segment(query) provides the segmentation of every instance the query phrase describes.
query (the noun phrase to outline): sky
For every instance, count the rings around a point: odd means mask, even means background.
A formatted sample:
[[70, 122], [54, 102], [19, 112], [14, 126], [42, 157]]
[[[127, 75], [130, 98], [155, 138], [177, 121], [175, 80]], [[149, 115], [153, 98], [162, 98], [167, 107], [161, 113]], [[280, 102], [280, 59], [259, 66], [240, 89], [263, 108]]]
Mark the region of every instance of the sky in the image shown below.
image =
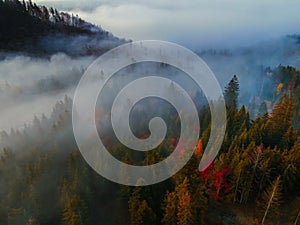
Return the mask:
[[287, 34], [295, 34], [300, 33], [299, 23], [300, 15], [299, 11], [300, 5], [300, 0], [185, 0], [125, 0], [36, 0], [39, 4], [43, 4], [76, 14], [88, 21], [98, 25], [119, 37], [135, 40], [155, 39], [160, 40], [171, 41], [188, 46], [193, 47], [212, 48], [237, 46], [235, 45], [246, 46], [264, 40], [281, 37]]

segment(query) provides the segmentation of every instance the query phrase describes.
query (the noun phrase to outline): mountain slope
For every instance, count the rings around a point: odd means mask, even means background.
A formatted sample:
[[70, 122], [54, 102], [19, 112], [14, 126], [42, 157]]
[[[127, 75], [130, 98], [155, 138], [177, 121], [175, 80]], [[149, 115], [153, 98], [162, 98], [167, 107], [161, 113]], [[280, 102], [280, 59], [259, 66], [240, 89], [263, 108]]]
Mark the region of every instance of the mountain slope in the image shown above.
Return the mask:
[[68, 13], [59, 12], [55, 9], [42, 6], [38, 6], [30, 1], [28, 2], [23, 1], [22, 3], [17, 0], [0, 0], [0, 50], [5, 51], [22, 51], [30, 53], [42, 55], [45, 54], [52, 54], [58, 52], [64, 52], [70, 55], [83, 55], [100, 54], [109, 49], [125, 42], [125, 41], [113, 36], [112, 34], [73, 15], [69, 15]]

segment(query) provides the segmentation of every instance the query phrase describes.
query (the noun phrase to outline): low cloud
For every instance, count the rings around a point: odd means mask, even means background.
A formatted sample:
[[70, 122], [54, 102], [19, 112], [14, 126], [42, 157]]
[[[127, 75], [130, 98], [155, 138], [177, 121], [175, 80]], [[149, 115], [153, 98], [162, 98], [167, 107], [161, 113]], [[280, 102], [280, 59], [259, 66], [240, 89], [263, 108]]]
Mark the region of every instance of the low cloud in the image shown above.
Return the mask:
[[25, 56], [23, 55], [19, 56], [7, 55], [5, 59], [0, 62], [0, 130], [5, 130], [9, 132], [10, 128], [19, 129], [23, 127], [25, 123], [31, 123], [35, 114], [39, 118], [42, 114], [49, 115], [56, 101], [63, 99], [65, 95], [72, 96], [76, 85], [85, 70], [94, 59], [91, 57], [71, 58], [64, 54], [60, 53], [52, 56], [48, 59], [43, 59]]
[[125, 1], [116, 0], [110, 1], [83, 0], [65, 1], [54, 0], [52, 1], [39, 1], [39, 3], [57, 7], [62, 10], [77, 14], [86, 20], [95, 23], [112, 32], [116, 35], [122, 37], [130, 38], [134, 40], [147, 39], [159, 39], [173, 41], [192, 47], [200, 47], [205, 48], [237, 45], [244, 45], [271, 38], [283, 36], [287, 34], [299, 33], [297, 21], [300, 19], [300, 14], [297, 12], [300, 6], [300, 2], [296, 0], [291, 0], [288, 2], [281, 0], [275, 2], [270, 0], [260, 1], [246, 1], [230, 0], [225, 2], [218, 0], [209, 1], [199, 0], [201, 1], [194, 0], [185, 2], [175, 1], [139, 1], [135, 0]]

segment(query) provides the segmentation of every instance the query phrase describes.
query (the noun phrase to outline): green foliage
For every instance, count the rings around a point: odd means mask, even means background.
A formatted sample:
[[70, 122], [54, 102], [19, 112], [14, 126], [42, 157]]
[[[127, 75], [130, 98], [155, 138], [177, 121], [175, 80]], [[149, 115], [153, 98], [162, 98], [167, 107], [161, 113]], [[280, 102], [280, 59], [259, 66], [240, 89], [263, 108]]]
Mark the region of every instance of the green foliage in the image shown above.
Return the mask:
[[237, 110], [238, 104], [238, 103], [239, 85], [237, 76], [235, 74], [232, 79], [230, 81], [228, 85], [226, 86], [224, 95], [227, 107], [228, 107], [229, 111], [233, 110], [233, 111]]

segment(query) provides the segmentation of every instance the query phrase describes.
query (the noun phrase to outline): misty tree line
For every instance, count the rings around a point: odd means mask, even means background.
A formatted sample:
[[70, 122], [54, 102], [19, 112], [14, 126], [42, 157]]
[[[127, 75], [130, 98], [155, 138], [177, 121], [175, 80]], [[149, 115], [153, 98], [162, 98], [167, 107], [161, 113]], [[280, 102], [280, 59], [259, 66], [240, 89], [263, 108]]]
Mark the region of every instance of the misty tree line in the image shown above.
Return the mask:
[[[99, 55], [111, 48], [112, 48], [126, 42], [125, 40], [115, 37], [110, 33], [97, 26], [83, 20], [77, 16], [71, 15], [65, 12], [60, 12], [52, 7], [48, 8], [44, 6], [40, 6], [30, 0], [29, 1], [9, 0], [0, 0], [0, 51], [18, 52], [22, 51], [27, 53], [41, 56], [45, 56], [59, 52], [65, 52], [71, 55]], [[77, 43], [77, 45], [81, 45], [82, 50], [79, 52], [72, 52], [80, 47], [76, 46], [72, 46], [72, 42], [76, 42], [76, 37], [81, 36], [85, 38], [85, 40], [81, 40], [81, 43]], [[55, 39], [66, 42], [64, 46], [57, 46], [53, 39], [51, 43], [43, 43], [48, 41], [45, 38]], [[99, 42], [104, 40], [109, 41], [110, 47], [104, 45], [100, 46]], [[67, 41], [63, 39], [70, 39]]]
[[0, 6], [2, 7], [11, 8], [15, 10], [20, 12], [27, 13], [32, 16], [40, 19], [47, 22], [57, 23], [58, 24], [77, 27], [82, 27], [86, 22], [80, 18], [79, 19], [78, 15], [74, 16], [64, 12], [60, 12], [56, 9], [51, 7], [48, 9], [47, 7], [43, 6], [38, 6], [35, 2], [34, 4], [31, 0], [27, 1], [23, 0], [22, 1], [16, 0], [1, 0], [0, 2]]
[[[299, 71], [291, 67], [281, 66], [272, 71], [273, 84], [283, 83], [281, 90], [277, 92], [276, 87], [267, 91], [276, 102], [272, 108], [256, 106], [258, 117], [254, 120], [250, 119], [250, 107], [243, 106], [239, 107], [238, 101], [239, 87], [238, 77], [234, 76], [225, 89], [228, 120], [226, 135], [218, 157], [205, 171], [198, 172], [197, 168], [210, 134], [210, 115], [209, 108], [205, 107], [200, 110], [200, 121], [203, 131], [191, 160], [179, 173], [164, 182], [147, 187], [128, 187], [112, 183], [97, 175], [84, 161], [76, 146], [71, 127], [71, 114], [72, 100], [68, 97], [56, 104], [50, 117], [43, 116], [39, 118], [35, 117], [33, 123], [22, 130], [13, 130], [1, 133], [1, 147], [2, 151], [0, 165], [0, 224], [25, 224], [29, 225], [48, 224], [84, 225], [89, 224], [126, 224], [133, 225], [150, 224], [182, 225], [192, 224], [299, 224], [300, 202], [300, 159], [299, 110], [300, 92]], [[147, 152], [141, 159], [143, 165], [152, 164], [163, 159], [166, 152], [171, 152], [177, 144], [176, 131], [173, 131], [158, 151]], [[135, 155], [129, 151], [121, 151], [122, 147], [109, 141], [113, 155], [128, 163], [134, 163]], [[177, 123], [167, 129], [177, 129]]]
[[2, 87], [0, 85], [0, 99], [3, 104], [8, 102], [12, 100], [17, 101], [22, 101], [27, 99], [37, 94], [56, 93], [67, 89], [78, 83], [81, 77], [84, 72], [84, 66], [78, 67], [76, 69], [75, 65], [74, 67], [68, 68], [63, 71], [59, 71], [56, 75], [51, 75], [33, 82], [32, 84], [28, 85], [23, 85], [21, 84], [15, 85], [7, 81], [5, 83]]
[[[1, 49], [8, 50], [21, 49], [25, 49], [20, 47], [19, 48], [19, 44], [27, 44], [30, 42], [36, 42], [39, 37], [44, 35], [48, 35], [52, 33], [79, 34], [87, 33], [88, 31], [81, 30], [79, 27], [73, 26], [84, 22], [80, 21], [82, 20], [72, 23], [74, 24], [66, 24], [66, 22], [58, 11], [51, 8], [49, 10], [45, 7], [40, 7], [30, 1], [26, 2], [25, 1], [21, 2], [17, 0], [6, 0], [4, 1], [0, 0], [0, 13], [1, 43]], [[6, 45], [5, 47], [4, 42]]]

